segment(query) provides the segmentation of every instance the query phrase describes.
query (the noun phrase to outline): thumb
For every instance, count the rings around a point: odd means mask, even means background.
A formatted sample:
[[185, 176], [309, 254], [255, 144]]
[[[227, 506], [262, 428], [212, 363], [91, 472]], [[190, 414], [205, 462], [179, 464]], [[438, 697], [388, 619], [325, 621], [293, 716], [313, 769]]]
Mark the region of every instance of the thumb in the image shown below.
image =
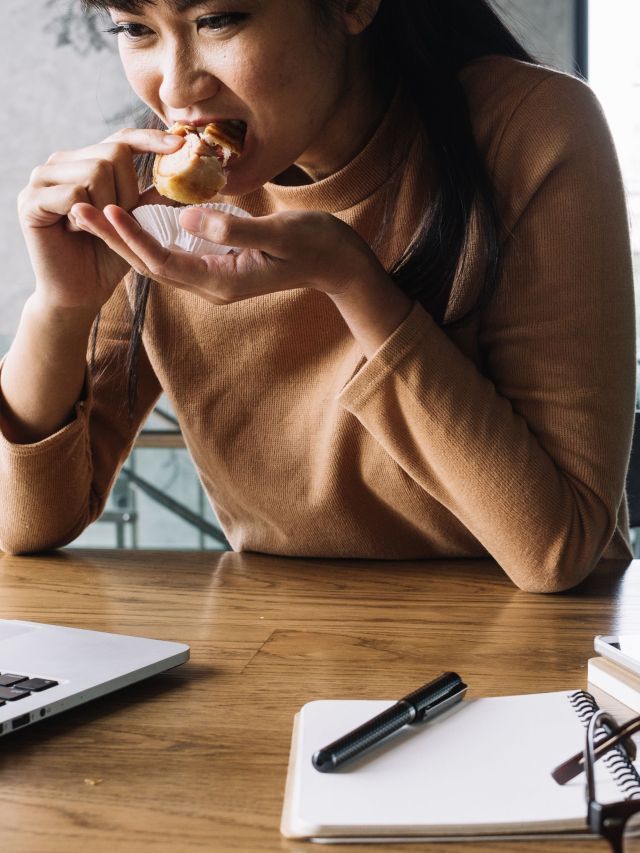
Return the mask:
[[283, 249], [282, 228], [277, 214], [259, 217], [253, 217], [249, 215], [241, 216], [210, 209], [196, 207], [187, 209], [181, 212], [179, 221], [182, 227], [214, 243], [242, 248], [255, 249], [279, 256]]
[[203, 209], [199, 208], [189, 208], [181, 213], [179, 217], [180, 224], [183, 228], [201, 236], [209, 236], [205, 231], [206, 224]]

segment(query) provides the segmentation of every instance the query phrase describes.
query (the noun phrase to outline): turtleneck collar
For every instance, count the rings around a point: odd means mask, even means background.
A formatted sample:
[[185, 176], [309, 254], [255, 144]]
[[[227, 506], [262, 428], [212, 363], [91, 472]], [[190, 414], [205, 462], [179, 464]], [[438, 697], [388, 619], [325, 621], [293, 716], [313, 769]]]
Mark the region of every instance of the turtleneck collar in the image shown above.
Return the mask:
[[316, 182], [298, 185], [281, 185], [268, 181], [257, 194], [261, 197], [262, 205], [253, 193], [238, 203], [251, 211], [256, 201], [261, 208], [266, 200], [263, 194], [268, 196], [269, 206], [276, 210], [289, 209], [312, 209], [335, 213], [347, 210], [374, 194], [390, 177], [407, 156], [419, 128], [419, 122], [414, 110], [403, 91], [397, 89], [379, 125], [362, 150], [348, 163], [334, 174]]

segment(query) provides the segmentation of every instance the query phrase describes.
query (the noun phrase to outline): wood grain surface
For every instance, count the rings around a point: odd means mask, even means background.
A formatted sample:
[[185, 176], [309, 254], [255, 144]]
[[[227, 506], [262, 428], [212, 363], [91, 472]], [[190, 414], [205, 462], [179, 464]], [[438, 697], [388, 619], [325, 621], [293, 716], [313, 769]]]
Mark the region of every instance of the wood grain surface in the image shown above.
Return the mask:
[[[586, 687], [586, 662], [593, 653], [593, 635], [640, 630], [640, 564], [602, 564], [578, 590], [551, 596], [524, 594], [490, 561], [457, 561], [408, 563], [287, 559], [225, 552], [69, 551], [34, 557], [0, 557], [0, 616], [181, 641], [191, 644], [191, 660], [186, 665], [0, 740], [0, 848], [4, 853], [154, 851], [315, 851], [318, 847], [281, 838], [279, 826], [293, 715], [305, 702], [318, 698], [398, 698], [446, 669], [458, 671], [470, 684], [469, 696], [488, 696]], [[332, 846], [335, 851], [501, 851], [579, 851], [585, 841], [496, 843]], [[588, 850], [607, 850], [596, 840]]]

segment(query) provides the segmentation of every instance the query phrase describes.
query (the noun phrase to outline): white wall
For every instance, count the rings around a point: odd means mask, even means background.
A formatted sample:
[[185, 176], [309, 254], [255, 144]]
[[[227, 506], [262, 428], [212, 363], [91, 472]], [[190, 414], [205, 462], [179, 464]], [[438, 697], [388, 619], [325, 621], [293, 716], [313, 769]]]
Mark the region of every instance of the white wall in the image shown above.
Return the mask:
[[[0, 160], [0, 269], [3, 273], [0, 288], [0, 335], [11, 335], [15, 330], [22, 305], [32, 289], [32, 276], [16, 216], [16, 197], [28, 180], [32, 168], [45, 160], [55, 150], [79, 147], [102, 139], [122, 124], [121, 119], [110, 120], [126, 106], [133, 106], [135, 102], [122, 75], [117, 54], [113, 49], [91, 50], [86, 26], [78, 26], [80, 2], [73, 0], [1, 0], [4, 26], [0, 27], [0, 99], [5, 111], [2, 135], [2, 156]], [[70, 16], [72, 43], [57, 46], [57, 41], [66, 35], [65, 16]]]
[[574, 72], [575, 32], [574, 28], [575, 14], [575, 0], [491, 0], [493, 6], [498, 11], [514, 33], [522, 40], [538, 61], [569, 71]]
[[[81, 19], [78, 0], [1, 0], [4, 26], [0, 28], [0, 101], [5, 109], [0, 164], [0, 267], [2, 274], [0, 289], [0, 348], [15, 331], [22, 306], [32, 287], [32, 277], [16, 216], [16, 198], [34, 166], [45, 161], [53, 150], [82, 146], [102, 139], [118, 127], [128, 123], [121, 113], [136, 106], [122, 74], [115, 47], [92, 48], [90, 36]], [[495, 4], [541, 61], [571, 68], [573, 49], [573, 0], [495, 0]], [[95, 34], [101, 44], [105, 41]]]

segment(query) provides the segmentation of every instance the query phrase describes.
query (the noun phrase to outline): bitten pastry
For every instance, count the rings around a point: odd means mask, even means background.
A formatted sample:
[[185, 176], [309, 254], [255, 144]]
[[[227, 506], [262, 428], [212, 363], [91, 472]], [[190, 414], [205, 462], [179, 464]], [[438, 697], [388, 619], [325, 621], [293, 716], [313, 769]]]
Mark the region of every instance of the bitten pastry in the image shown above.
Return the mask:
[[200, 128], [193, 125], [175, 124], [167, 132], [185, 137], [185, 143], [173, 154], [156, 156], [153, 169], [153, 184], [161, 195], [183, 204], [199, 204], [211, 201], [226, 184], [226, 169], [229, 163], [241, 154], [244, 130], [240, 125], [229, 122], [214, 122]]

